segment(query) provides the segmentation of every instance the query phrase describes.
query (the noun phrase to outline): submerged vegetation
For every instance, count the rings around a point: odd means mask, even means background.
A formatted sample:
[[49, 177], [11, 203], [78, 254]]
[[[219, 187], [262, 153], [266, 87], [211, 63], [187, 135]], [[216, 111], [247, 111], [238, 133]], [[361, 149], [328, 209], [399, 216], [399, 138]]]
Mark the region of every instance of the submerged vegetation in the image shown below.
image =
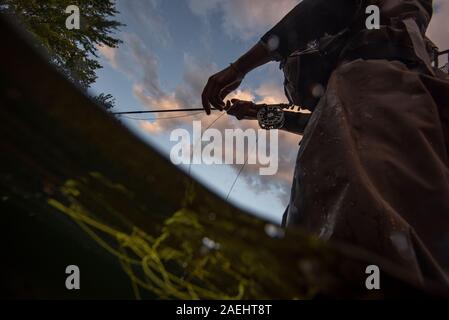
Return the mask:
[[[304, 259], [300, 264], [299, 272], [295, 275], [300, 277], [301, 286], [293, 286], [283, 279], [289, 276], [269, 252], [262, 253], [260, 249], [253, 250], [247, 244], [227, 240], [217, 236], [215, 229], [234, 228], [239, 227], [231, 223], [227, 226], [214, 215], [208, 218], [214, 225], [208, 227], [201, 222], [198, 213], [187, 207], [181, 208], [160, 223], [160, 231], [154, 235], [148, 234], [136, 226], [122, 220], [127, 216], [126, 212], [117, 212], [106, 203], [96, 209], [104, 213], [97, 216], [87, 205], [89, 201], [84, 195], [96, 190], [98, 198], [127, 198], [132, 203], [132, 194], [124, 186], [112, 183], [99, 173], [90, 173], [89, 177], [78, 180], [69, 180], [61, 187], [60, 194], [65, 199], [66, 205], [53, 198], [48, 199], [48, 204], [60, 212], [65, 214], [78, 224], [82, 230], [100, 246], [119, 260], [124, 271], [129, 276], [136, 299], [141, 297], [140, 290], [146, 290], [158, 298], [195, 299], [217, 299], [268, 298], [282, 297], [289, 298], [310, 298], [320, 291], [320, 280], [313, 274], [313, 260]], [[188, 205], [194, 193], [191, 188], [188, 192], [190, 199], [183, 202]], [[152, 223], [158, 224], [154, 216]], [[103, 189], [107, 194], [98, 192]], [[314, 246], [311, 241], [307, 245]]]

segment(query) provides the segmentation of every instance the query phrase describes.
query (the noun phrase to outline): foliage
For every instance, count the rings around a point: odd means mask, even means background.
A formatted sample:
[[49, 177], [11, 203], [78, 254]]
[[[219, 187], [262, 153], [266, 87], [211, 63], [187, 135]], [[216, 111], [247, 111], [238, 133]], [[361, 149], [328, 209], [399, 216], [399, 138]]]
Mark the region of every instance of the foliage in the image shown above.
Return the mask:
[[[103, 45], [111, 47], [117, 47], [121, 41], [113, 36], [114, 31], [124, 25], [112, 19], [117, 13], [114, 0], [0, 0], [0, 13], [8, 15], [21, 24], [38, 39], [40, 44], [44, 46], [50, 54], [52, 62], [71, 80], [86, 89], [97, 79], [96, 72], [101, 66], [97, 60], [97, 47]], [[70, 30], [66, 28], [66, 20], [69, 15], [64, 10], [70, 5], [77, 5], [80, 10], [80, 30]]]
[[100, 94], [94, 97], [94, 99], [97, 103], [101, 105], [108, 110], [114, 108], [115, 106], [115, 99], [111, 94], [107, 94], [101, 93]]

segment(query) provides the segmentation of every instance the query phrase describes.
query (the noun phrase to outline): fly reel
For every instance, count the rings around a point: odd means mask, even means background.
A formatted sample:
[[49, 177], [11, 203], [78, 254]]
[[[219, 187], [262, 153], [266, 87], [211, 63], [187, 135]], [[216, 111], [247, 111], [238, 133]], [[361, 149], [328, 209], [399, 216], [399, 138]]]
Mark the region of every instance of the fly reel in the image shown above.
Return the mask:
[[265, 105], [257, 112], [257, 117], [259, 125], [262, 129], [268, 130], [279, 129], [283, 127], [285, 120], [284, 113], [283, 109], [285, 108], [281, 105]]

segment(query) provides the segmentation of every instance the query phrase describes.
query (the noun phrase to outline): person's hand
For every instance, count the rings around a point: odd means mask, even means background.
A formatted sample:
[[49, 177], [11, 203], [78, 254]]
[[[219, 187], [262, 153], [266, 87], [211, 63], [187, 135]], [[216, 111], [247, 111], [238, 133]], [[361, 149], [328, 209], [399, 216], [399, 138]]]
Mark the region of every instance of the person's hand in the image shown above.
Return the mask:
[[235, 116], [238, 120], [247, 119], [253, 119], [251, 120], [257, 119], [257, 114], [261, 107], [261, 105], [257, 105], [250, 101], [239, 100], [237, 99], [232, 99], [230, 102], [228, 101], [225, 108], [226, 112], [230, 115], [231, 115]]
[[243, 79], [243, 75], [231, 66], [223, 70], [210, 77], [203, 91], [202, 96], [202, 104], [205, 111], [209, 115], [211, 111], [211, 105], [215, 108], [219, 110], [223, 110], [225, 106], [224, 100], [227, 95], [238, 88], [241, 83]]

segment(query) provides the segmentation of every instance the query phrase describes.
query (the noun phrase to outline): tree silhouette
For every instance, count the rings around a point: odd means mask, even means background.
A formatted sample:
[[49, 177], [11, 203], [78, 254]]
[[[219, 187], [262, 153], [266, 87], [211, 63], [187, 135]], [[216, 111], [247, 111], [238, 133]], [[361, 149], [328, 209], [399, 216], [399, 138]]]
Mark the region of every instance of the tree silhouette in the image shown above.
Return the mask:
[[[114, 37], [114, 32], [124, 24], [112, 19], [119, 13], [116, 8], [114, 0], [0, 0], [0, 13], [8, 16], [13, 20], [24, 26], [29, 32], [37, 38], [36, 44], [45, 47], [50, 55], [51, 62], [66, 75], [70, 80], [86, 89], [97, 79], [96, 71], [102, 67], [98, 61], [97, 47], [104, 45], [116, 48], [122, 41]], [[75, 5], [79, 7], [80, 15], [80, 29], [69, 30], [66, 26], [66, 19], [70, 16], [65, 11], [69, 5]], [[103, 94], [99, 101], [111, 96]]]

